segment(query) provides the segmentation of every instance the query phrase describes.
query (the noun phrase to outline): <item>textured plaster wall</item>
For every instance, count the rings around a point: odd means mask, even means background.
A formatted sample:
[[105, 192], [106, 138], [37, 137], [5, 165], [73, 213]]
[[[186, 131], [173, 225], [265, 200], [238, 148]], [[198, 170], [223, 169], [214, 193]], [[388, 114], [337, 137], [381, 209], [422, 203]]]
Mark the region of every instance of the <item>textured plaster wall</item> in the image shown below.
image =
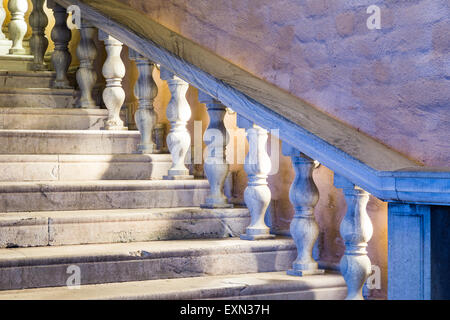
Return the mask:
[[[410, 157], [422, 161], [429, 166], [450, 166], [450, 108], [450, 3], [445, 0], [400, 0], [396, 1], [362, 0], [234, 0], [227, 1], [145, 0], [119, 0], [141, 11], [171, 29], [195, 41], [254, 74], [308, 101], [315, 106]], [[322, 166], [313, 174], [320, 191], [320, 199], [316, 212], [321, 231], [319, 241], [322, 261], [338, 262], [343, 252], [343, 246], [338, 227], [346, 209], [342, 193], [332, 186], [332, 172]], [[271, 210], [275, 228], [281, 232], [287, 230], [293, 211], [288, 199], [288, 190], [294, 175], [289, 158], [281, 157], [279, 172], [269, 178], [272, 194]], [[387, 281], [387, 205], [372, 197], [367, 207], [376, 231], [369, 246], [369, 254], [373, 263], [382, 268], [382, 289], [373, 291], [374, 296], [385, 296]], [[369, 30], [366, 25], [368, 6], [374, 4], [381, 8], [381, 30]], [[240, 168], [239, 182], [245, 183], [245, 178]]]

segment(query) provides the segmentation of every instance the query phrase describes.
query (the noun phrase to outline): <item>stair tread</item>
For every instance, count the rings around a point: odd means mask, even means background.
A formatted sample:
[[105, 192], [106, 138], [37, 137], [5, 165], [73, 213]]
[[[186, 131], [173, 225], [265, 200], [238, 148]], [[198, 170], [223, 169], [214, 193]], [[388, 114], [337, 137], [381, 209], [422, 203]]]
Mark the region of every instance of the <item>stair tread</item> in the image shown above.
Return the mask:
[[279, 236], [274, 239], [259, 241], [248, 241], [237, 238], [213, 239], [173, 240], [139, 242], [123, 243], [93, 244], [59, 246], [20, 248], [14, 248], [0, 249], [0, 267], [9, 267], [45, 265], [98, 262], [155, 259], [174, 257], [201, 256], [201, 255], [249, 252], [253, 253], [258, 252], [293, 250], [296, 248], [292, 238]]
[[275, 293], [284, 293], [289, 294], [288, 298], [296, 298], [290, 293], [301, 291], [307, 292], [330, 289], [339, 289], [340, 294], [335, 294], [335, 298], [342, 298], [342, 294], [345, 294], [345, 281], [339, 273], [330, 272], [320, 275], [305, 277], [297, 277], [289, 276], [284, 272], [259, 272], [261, 273], [238, 274], [152, 280], [88, 285], [82, 285], [79, 290], [70, 290], [66, 287], [54, 287], [34, 289], [0, 291], [0, 299], [55, 299], [59, 300], [72, 299], [184, 299], [242, 298], [263, 295], [267, 297]]

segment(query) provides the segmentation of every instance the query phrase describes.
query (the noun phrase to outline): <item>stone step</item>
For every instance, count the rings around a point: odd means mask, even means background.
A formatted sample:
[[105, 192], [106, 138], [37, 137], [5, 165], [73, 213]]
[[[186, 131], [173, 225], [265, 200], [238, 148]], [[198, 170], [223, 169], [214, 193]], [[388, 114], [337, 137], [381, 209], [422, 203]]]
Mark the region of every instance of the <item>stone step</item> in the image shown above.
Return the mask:
[[0, 249], [0, 290], [6, 290], [32, 288], [66, 286], [71, 270], [80, 268], [81, 285], [117, 282], [196, 277], [208, 275], [218, 275], [281, 271], [287, 270], [295, 259], [297, 251], [291, 238], [277, 238], [272, 240], [254, 241], [241, 240], [237, 238], [221, 239], [179, 240], [124, 243], [75, 245], [71, 246]]
[[130, 180], [100, 180], [96, 181], [60, 181], [38, 182], [0, 182], [0, 212], [52, 211], [89, 210], [114, 209], [163, 208], [200, 206], [205, 200], [209, 187], [208, 180], [142, 180], [138, 181]]
[[[17, 130], [99, 130], [104, 126], [104, 122], [108, 116], [108, 111], [104, 109], [59, 108], [0, 108], [0, 129]], [[124, 109], [121, 114], [122, 120], [126, 121], [126, 113]]]
[[[320, 275], [305, 277], [297, 277], [289, 276], [284, 272], [259, 272], [261, 273], [223, 275], [186, 278], [153, 280], [89, 285], [82, 285], [79, 290], [70, 290], [66, 287], [59, 287], [4, 291], [0, 292], [0, 300], [87, 300], [96, 299], [109, 300], [113, 299], [140, 300], [189, 300], [193, 299], [260, 300], [341, 300], [345, 298], [347, 290], [343, 277], [339, 273], [330, 272]], [[224, 314], [225, 310], [222, 310], [216, 314]], [[210, 318], [218, 318], [216, 315]]]
[[[0, 70], [0, 88], [51, 88], [54, 80], [55, 80], [56, 74], [54, 71], [12, 71]], [[68, 73], [68, 78], [71, 82], [71, 85], [75, 87], [76, 85], [75, 73]]]
[[161, 179], [167, 174], [171, 166], [171, 156], [168, 154], [118, 154], [116, 155], [0, 155], [0, 181], [75, 181], [98, 180], [138, 180]]
[[34, 58], [31, 54], [15, 55], [5, 54], [1, 55], [0, 53], [0, 70], [5, 71], [31, 71], [32, 69], [32, 65]]
[[99, 154], [132, 154], [137, 150], [137, 146], [140, 140], [140, 133], [137, 131], [119, 131], [97, 130], [0, 130], [0, 154]]
[[17, 107], [24, 108], [74, 108], [77, 99], [78, 91], [71, 89], [61, 89], [39, 88], [10, 88], [0, 87], [0, 107], [11, 108]]
[[0, 248], [68, 245], [102, 243], [120, 243], [159, 240], [194, 239], [239, 237], [250, 223], [250, 217], [248, 209], [244, 208], [224, 209], [203, 209], [196, 207], [183, 207], [179, 208], [125, 209], [103, 210], [63, 211], [12, 213], [0, 213]]

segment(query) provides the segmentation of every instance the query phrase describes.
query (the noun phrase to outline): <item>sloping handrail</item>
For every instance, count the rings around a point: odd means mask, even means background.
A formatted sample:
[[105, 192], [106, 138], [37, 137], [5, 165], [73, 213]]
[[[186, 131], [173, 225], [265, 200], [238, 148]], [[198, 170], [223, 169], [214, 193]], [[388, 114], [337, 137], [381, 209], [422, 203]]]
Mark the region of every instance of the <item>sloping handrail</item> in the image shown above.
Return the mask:
[[81, 9], [82, 17], [91, 21], [93, 25], [111, 35], [139, 53], [173, 72], [186, 81], [220, 101], [244, 117], [267, 129], [281, 129], [279, 138], [327, 167], [382, 200], [413, 203], [450, 205], [450, 168], [437, 168], [425, 167], [351, 127], [346, 125], [285, 91], [256, 77], [196, 43], [172, 31], [132, 8], [115, 0], [54, 0], [63, 6], [78, 5]]

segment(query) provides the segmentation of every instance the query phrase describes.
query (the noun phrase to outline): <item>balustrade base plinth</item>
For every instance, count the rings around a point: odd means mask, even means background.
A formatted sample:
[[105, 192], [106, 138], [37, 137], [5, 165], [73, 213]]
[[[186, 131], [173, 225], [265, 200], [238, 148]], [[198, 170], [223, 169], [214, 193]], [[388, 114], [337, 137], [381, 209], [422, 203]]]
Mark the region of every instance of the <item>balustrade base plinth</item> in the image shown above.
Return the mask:
[[270, 233], [270, 228], [266, 227], [252, 226], [254, 227], [247, 227], [245, 233], [239, 237], [243, 240], [259, 240], [272, 239], [276, 236]]
[[34, 71], [48, 71], [49, 69], [48, 65], [44, 64], [31, 64], [30, 67], [31, 70]]
[[192, 175], [176, 175], [170, 176], [172, 175], [165, 175], [167, 176], [163, 176], [163, 180], [193, 180], [194, 178], [194, 176]]
[[73, 89], [73, 85], [72, 87], [69, 82], [63, 81], [54, 81], [52, 87], [56, 89]]
[[287, 275], [296, 276], [300, 276], [300, 277], [304, 276], [317, 275], [324, 274], [325, 270], [321, 269], [309, 270], [298, 270], [290, 269], [287, 271]]
[[156, 146], [155, 144], [143, 145], [139, 144], [141, 145], [138, 145], [137, 154], [149, 154], [158, 153], [159, 150], [156, 150]]
[[108, 121], [105, 121], [105, 124], [103, 128], [100, 129], [103, 130], [120, 131], [127, 131], [128, 129], [129, 128], [124, 126], [118, 125], [109, 124]]
[[274, 239], [275, 237], [275, 235], [271, 234], [263, 234], [255, 235], [241, 234], [240, 237], [241, 240], [248, 240], [252, 241], [257, 240], [261, 240]]
[[212, 204], [204, 203], [206, 204], [201, 204], [200, 207], [206, 209], [212, 209], [229, 208], [233, 208], [234, 206], [234, 205], [229, 203], [219, 204]]
[[168, 154], [167, 150], [161, 150], [156, 148], [156, 147], [152, 149], [151, 148], [141, 149], [140, 150], [139, 146], [137, 150], [132, 153], [135, 154]]
[[26, 49], [22, 48], [23, 49], [18, 49], [14, 48], [16, 49], [11, 48], [10, 50], [9, 48], [9, 54], [14, 55], [25, 55], [27, 53]]
[[96, 105], [88, 106], [83, 106], [78, 103], [77, 103], [75, 107], [75, 108], [82, 109], [101, 109], [101, 106]]

